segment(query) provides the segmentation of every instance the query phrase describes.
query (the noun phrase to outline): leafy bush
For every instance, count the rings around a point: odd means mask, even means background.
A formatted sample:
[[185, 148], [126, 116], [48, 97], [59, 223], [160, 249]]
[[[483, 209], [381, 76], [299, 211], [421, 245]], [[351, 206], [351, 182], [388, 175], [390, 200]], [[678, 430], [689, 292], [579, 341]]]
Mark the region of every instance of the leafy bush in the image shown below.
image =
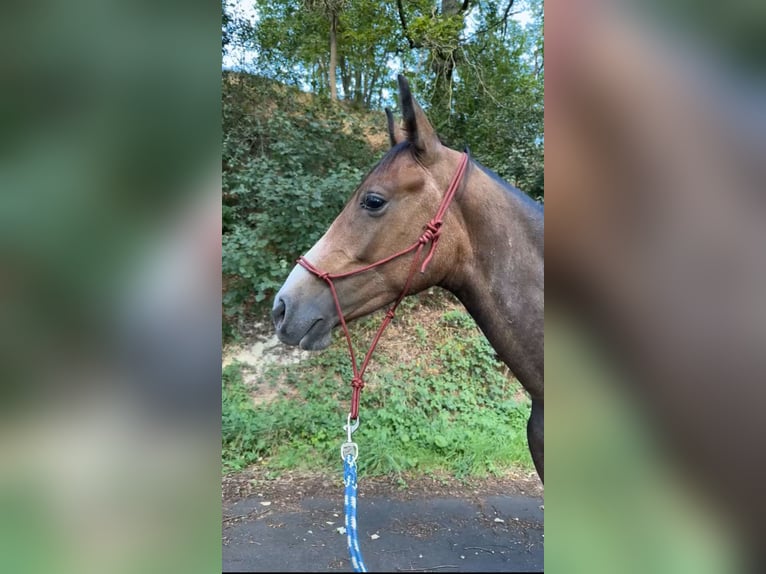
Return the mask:
[[305, 252], [321, 235], [341, 209], [378, 152], [365, 140], [365, 133], [372, 130], [369, 117], [309, 96], [264, 79], [244, 74], [225, 73], [223, 84], [223, 272], [225, 277], [224, 310], [229, 321], [240, 318], [249, 306], [264, 302], [282, 282], [298, 255]]

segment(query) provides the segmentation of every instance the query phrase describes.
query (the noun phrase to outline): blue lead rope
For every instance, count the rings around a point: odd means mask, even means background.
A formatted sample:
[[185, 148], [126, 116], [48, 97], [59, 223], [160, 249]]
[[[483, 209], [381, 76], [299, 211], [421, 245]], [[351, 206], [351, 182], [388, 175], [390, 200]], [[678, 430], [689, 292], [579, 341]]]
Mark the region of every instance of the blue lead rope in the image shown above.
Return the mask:
[[357, 503], [357, 478], [355, 456], [349, 453], [345, 456], [344, 464], [345, 502], [344, 500], [345, 516], [345, 523], [350, 559], [354, 572], [368, 572], [363, 561], [359, 545], [357, 527], [356, 513]]
[[353, 424], [349, 413], [347, 423], [344, 427], [347, 433], [347, 441], [341, 445], [341, 457], [344, 463], [344, 473], [345, 495], [344, 505], [345, 513], [345, 525], [347, 537], [347, 543], [351, 562], [354, 572], [368, 572], [361, 556], [358, 538], [356, 514], [357, 502], [357, 482], [356, 461], [358, 453], [357, 444], [352, 441], [352, 433], [359, 427], [359, 417]]

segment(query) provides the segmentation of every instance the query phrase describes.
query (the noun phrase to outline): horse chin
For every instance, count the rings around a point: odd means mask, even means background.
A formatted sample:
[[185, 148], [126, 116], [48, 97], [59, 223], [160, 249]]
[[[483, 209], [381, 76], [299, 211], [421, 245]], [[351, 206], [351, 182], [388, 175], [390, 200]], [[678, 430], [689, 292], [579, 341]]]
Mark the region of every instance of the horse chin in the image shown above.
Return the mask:
[[316, 329], [312, 328], [301, 339], [299, 343], [299, 347], [304, 350], [315, 351], [323, 350], [329, 346], [331, 342], [331, 333], [329, 330], [321, 333], [315, 333]]

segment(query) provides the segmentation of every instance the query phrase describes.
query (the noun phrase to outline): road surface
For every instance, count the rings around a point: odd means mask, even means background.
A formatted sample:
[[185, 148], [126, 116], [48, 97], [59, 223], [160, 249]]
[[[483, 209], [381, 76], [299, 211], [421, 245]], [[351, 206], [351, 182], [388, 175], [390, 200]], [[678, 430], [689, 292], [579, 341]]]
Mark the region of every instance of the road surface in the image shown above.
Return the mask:
[[[467, 572], [539, 572], [543, 570], [543, 499], [538, 496], [515, 494], [509, 496], [441, 497], [400, 500], [383, 497], [359, 497], [357, 515], [361, 550], [368, 571]], [[351, 571], [345, 536], [336, 530], [344, 524], [342, 490], [335, 499], [311, 497], [302, 499], [287, 507], [277, 505], [261, 496], [251, 496], [224, 506], [223, 541], [223, 572], [299, 572]]]

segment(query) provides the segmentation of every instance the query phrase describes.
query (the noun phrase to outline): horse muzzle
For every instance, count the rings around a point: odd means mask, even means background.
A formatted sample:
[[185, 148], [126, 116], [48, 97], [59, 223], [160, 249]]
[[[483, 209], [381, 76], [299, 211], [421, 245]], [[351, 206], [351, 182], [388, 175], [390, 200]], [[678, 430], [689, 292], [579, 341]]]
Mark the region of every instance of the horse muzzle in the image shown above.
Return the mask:
[[327, 288], [322, 282], [318, 281], [300, 266], [296, 266], [276, 296], [272, 310], [272, 317], [278, 338], [283, 343], [306, 350], [320, 350], [328, 347], [331, 341], [331, 331], [338, 322], [337, 315], [332, 298]]

